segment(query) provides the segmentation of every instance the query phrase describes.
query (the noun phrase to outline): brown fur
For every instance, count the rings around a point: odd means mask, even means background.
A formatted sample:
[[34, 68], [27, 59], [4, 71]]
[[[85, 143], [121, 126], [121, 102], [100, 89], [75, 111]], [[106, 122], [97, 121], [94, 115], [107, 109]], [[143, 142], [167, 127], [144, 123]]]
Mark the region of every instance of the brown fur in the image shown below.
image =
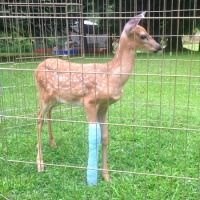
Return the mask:
[[[101, 123], [102, 143], [103, 175], [104, 179], [108, 181], [109, 177], [107, 162], [107, 155], [108, 133], [107, 127], [105, 124], [107, 111], [110, 104], [119, 100], [123, 92], [123, 86], [127, 81], [132, 70], [135, 58], [134, 56], [136, 49], [144, 49], [150, 51], [157, 51], [161, 49], [159, 44], [152, 39], [143, 27], [137, 25], [132, 27], [128, 26], [128, 30], [125, 28], [121, 35], [118, 48], [115, 57], [110, 62], [102, 64], [93, 63], [89, 64], [80, 64], [68, 62], [60, 59], [54, 58], [47, 59], [40, 64], [39, 65], [35, 72], [35, 77], [39, 93], [40, 108], [38, 114], [38, 146], [37, 163], [38, 171], [43, 171], [44, 167], [42, 155], [41, 134], [44, 114], [46, 114], [47, 118], [51, 120], [51, 109], [58, 103], [77, 103], [83, 106], [89, 123], [97, 122]], [[48, 120], [49, 141], [51, 146], [56, 146], [53, 136], [50, 120]], [[141, 39], [142, 34], [147, 39]]]

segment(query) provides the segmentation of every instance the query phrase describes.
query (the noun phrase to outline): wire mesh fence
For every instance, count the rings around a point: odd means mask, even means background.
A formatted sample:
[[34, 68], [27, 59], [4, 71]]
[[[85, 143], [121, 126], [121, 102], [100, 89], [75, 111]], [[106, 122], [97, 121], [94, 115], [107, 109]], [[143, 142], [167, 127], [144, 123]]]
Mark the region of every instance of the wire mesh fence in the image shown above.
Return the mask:
[[[200, 193], [200, 106], [200, 2], [196, 0], [161, 1], [151, 0], [134, 1], [124, 0], [84, 1], [80, 0], [16, 1], [0, 1], [0, 133], [0, 178], [0, 198], [5, 199], [199, 199]], [[119, 101], [109, 107], [106, 124], [109, 129], [108, 162], [111, 180], [108, 184], [101, 180], [100, 175], [97, 187], [91, 189], [85, 182], [86, 176], [88, 143], [87, 139], [88, 123], [83, 108], [75, 105], [60, 105], [54, 108], [52, 114], [53, 131], [57, 145], [56, 149], [50, 148], [48, 144], [48, 129], [45, 122], [42, 137], [45, 173], [38, 173], [36, 169], [37, 120], [38, 104], [38, 94], [35, 84], [34, 72], [37, 67], [44, 59], [53, 57], [74, 63], [78, 63], [82, 66], [87, 63], [92, 63], [92, 66], [99, 66], [93, 63], [106, 63], [114, 57], [124, 25], [132, 17], [142, 12], [147, 10], [146, 17], [139, 22], [163, 47], [162, 53], [154, 54], [137, 51], [135, 55], [135, 64], [123, 91], [123, 95]], [[101, 166], [102, 162], [100, 158], [99, 173], [103, 170]]]

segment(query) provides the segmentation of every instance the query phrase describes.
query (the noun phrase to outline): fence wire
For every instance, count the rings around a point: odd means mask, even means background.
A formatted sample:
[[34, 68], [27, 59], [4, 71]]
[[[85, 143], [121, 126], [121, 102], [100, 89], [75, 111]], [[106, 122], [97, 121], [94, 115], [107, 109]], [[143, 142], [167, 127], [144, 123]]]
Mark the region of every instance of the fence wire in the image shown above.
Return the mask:
[[[35, 1], [31, 0], [7, 1], [2, 0], [0, 4], [0, 153], [0, 198], [5, 199], [77, 199], [143, 199], [199, 199], [200, 193], [200, 99], [200, 3], [196, 0], [160, 1], [152, 0], [133, 1], [109, 0], [98, 1], [88, 0], [61, 0]], [[81, 67], [86, 63], [105, 63], [112, 59], [118, 44], [120, 35], [127, 20], [143, 11], [147, 11], [146, 18], [139, 23], [163, 46], [163, 53], [153, 54], [138, 51], [135, 56], [136, 61], [132, 73], [115, 73], [116, 76], [129, 75], [129, 80], [124, 88], [123, 96], [118, 102], [110, 106], [105, 124], [109, 129], [109, 142], [108, 153], [111, 178], [109, 185], [105, 184], [99, 179], [100, 184], [97, 186], [95, 196], [83, 186], [87, 167], [87, 122], [83, 108], [72, 105], [60, 105], [53, 109], [52, 118], [53, 128], [58, 148], [53, 150], [48, 147], [47, 140], [47, 128], [44, 124], [42, 139], [43, 143], [43, 151], [46, 173], [42, 175], [36, 172], [36, 130], [38, 106], [38, 97], [33, 74], [38, 64], [47, 58], [58, 58], [75, 63], [79, 63]], [[56, 192], [51, 190], [56, 184], [60, 185]], [[101, 75], [101, 72], [87, 72], [87, 74]], [[72, 70], [67, 72], [63, 70], [67, 75], [78, 72]], [[40, 187], [44, 180], [47, 185]], [[103, 170], [100, 164], [99, 173]], [[44, 192], [48, 191], [45, 197]]]

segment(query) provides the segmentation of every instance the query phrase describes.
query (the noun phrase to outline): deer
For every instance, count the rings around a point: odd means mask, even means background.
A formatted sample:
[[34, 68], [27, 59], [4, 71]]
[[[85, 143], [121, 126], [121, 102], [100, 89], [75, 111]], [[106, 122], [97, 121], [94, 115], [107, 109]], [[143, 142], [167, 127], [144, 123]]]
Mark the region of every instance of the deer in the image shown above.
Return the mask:
[[140, 20], [144, 18], [145, 12], [142, 13], [130, 19], [125, 25], [121, 34], [117, 51], [113, 58], [109, 61], [105, 63], [76, 63], [56, 58], [48, 58], [39, 64], [34, 73], [38, 92], [39, 102], [39, 109], [37, 119], [37, 156], [36, 160], [38, 173], [44, 171], [44, 164], [42, 152], [42, 145], [41, 136], [42, 128], [45, 116], [47, 120], [49, 143], [51, 147], [56, 147], [56, 142], [55, 142], [51, 125], [51, 113], [53, 108], [58, 104], [68, 103], [73, 104], [78, 104], [83, 107], [86, 117], [88, 125], [88, 139], [89, 147], [87, 171], [87, 181], [88, 185], [97, 185], [98, 148], [102, 141], [102, 176], [105, 181], [110, 181], [109, 169], [108, 168], [107, 147], [109, 142], [107, 122], [106, 121], [106, 116], [110, 105], [118, 101], [121, 97], [123, 93], [123, 88], [131, 73], [134, 65], [136, 50], [145, 50], [151, 52], [157, 52], [162, 50], [161, 45], [154, 40], [147, 32], [144, 27], [139, 25]]

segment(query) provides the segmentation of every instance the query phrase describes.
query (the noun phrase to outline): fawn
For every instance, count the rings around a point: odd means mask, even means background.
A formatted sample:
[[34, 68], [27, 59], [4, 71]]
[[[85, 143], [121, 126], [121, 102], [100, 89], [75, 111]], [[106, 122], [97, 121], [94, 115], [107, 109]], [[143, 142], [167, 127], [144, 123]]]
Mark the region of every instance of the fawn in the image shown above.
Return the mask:
[[102, 139], [102, 175], [105, 181], [109, 181], [109, 173], [107, 161], [108, 130], [106, 124], [106, 115], [109, 105], [119, 100], [123, 92], [123, 87], [128, 79], [133, 67], [136, 49], [141, 49], [153, 52], [161, 51], [161, 46], [151, 37], [143, 27], [138, 24], [144, 16], [144, 11], [143, 13], [132, 18], [126, 23], [120, 37], [118, 48], [114, 57], [111, 61], [103, 64], [94, 63], [88, 64], [82, 64], [74, 63], [55, 58], [49, 58], [40, 63], [35, 71], [35, 78], [39, 96], [39, 102], [40, 106], [38, 114], [37, 129], [37, 166], [38, 172], [44, 171], [44, 166], [42, 153], [41, 134], [44, 116], [46, 115], [48, 128], [49, 142], [52, 147], [56, 146], [53, 135], [51, 125], [51, 112], [53, 107], [60, 103], [77, 103], [83, 106], [89, 125], [89, 146], [92, 141], [94, 145], [88, 149], [97, 149], [91, 155], [89, 152], [88, 167], [88, 184], [96, 184], [96, 179], [91, 181], [89, 176], [97, 176], [97, 174], [91, 175], [90, 167], [96, 169], [98, 160], [94, 158], [98, 152], [98, 145]]

